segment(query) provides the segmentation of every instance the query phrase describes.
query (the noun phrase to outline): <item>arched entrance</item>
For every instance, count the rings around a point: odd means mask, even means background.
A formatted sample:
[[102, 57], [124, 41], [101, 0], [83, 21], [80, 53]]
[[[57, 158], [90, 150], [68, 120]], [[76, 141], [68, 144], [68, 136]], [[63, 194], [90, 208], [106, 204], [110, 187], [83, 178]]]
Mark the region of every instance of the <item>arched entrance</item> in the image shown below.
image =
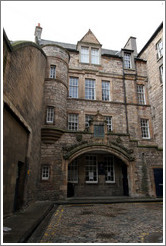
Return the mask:
[[123, 196], [129, 196], [128, 177], [128, 163], [118, 156], [118, 153], [112, 151], [107, 149], [97, 148], [93, 147], [93, 149], [91, 148], [81, 151], [83, 153], [76, 153], [72, 155], [69, 161], [67, 173], [67, 197], [90, 197]]

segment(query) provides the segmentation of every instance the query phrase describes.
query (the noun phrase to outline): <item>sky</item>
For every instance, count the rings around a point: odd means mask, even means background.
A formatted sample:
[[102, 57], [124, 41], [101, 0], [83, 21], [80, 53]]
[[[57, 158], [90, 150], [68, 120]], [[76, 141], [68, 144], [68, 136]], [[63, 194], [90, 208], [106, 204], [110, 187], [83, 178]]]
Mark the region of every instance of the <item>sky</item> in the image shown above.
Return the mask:
[[120, 50], [124, 47], [130, 36], [137, 37], [137, 50], [140, 51], [161, 23], [165, 21], [165, 1], [1, 1], [1, 30], [5, 29], [7, 35], [9, 40], [16, 41], [21, 40], [34, 41], [34, 35], [35, 27], [39, 22], [42, 29], [42, 39], [75, 44], [91, 29], [91, 30], [102, 45], [102, 48], [116, 50]]

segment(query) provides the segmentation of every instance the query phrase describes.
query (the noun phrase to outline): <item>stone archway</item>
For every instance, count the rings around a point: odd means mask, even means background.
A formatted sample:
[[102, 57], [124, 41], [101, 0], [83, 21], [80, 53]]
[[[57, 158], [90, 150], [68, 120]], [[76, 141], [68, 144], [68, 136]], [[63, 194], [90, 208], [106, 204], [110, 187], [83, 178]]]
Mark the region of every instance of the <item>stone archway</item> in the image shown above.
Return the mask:
[[[81, 148], [75, 150], [77, 151], [68, 152], [68, 157], [65, 162], [66, 170], [66, 183], [68, 186], [68, 196], [97, 196], [122, 196], [127, 195], [132, 196], [133, 190], [132, 172], [133, 160], [131, 161], [130, 156], [125, 153], [120, 151], [116, 148], [111, 148], [110, 146], [102, 145], [92, 145]], [[72, 177], [72, 171], [76, 173]], [[102, 171], [102, 164], [105, 167]], [[78, 171], [78, 176], [75, 175]], [[111, 172], [114, 172], [113, 176]]]

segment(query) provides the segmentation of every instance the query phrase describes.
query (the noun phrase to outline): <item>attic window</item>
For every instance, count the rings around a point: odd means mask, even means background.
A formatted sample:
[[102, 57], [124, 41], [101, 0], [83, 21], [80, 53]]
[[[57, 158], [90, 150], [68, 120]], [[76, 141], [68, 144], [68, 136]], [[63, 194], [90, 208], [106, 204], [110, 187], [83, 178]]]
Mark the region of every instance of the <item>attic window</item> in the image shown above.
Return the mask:
[[84, 63], [89, 63], [89, 48], [87, 47], [81, 47], [81, 62]]
[[99, 64], [100, 59], [99, 58], [99, 50], [98, 48], [86, 47], [82, 46], [81, 49], [81, 58], [80, 56], [81, 63]]
[[124, 68], [129, 69], [131, 68], [131, 54], [129, 53], [124, 53]]
[[91, 48], [91, 63], [94, 64], [99, 64], [99, 49], [93, 48]]

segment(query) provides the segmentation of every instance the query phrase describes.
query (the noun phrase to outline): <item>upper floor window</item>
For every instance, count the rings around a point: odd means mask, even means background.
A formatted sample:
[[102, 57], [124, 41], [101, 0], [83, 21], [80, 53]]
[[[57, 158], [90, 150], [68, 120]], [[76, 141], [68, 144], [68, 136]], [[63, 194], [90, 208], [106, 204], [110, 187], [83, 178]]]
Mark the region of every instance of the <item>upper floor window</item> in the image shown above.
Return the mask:
[[91, 63], [94, 64], [99, 64], [99, 49], [93, 48], [91, 48]]
[[163, 66], [162, 64], [159, 68], [160, 72], [160, 80], [162, 84], [163, 82]]
[[161, 58], [163, 55], [163, 44], [161, 39], [156, 45], [157, 51], [157, 59]]
[[68, 130], [70, 130], [77, 131], [78, 129], [78, 114], [69, 114], [68, 117]]
[[124, 68], [129, 69], [131, 68], [131, 54], [129, 53], [124, 53]]
[[69, 84], [69, 97], [74, 98], [78, 98], [78, 78], [70, 77]]
[[77, 160], [76, 158], [73, 162], [68, 165], [68, 182], [73, 183], [78, 183], [78, 165]]
[[144, 85], [137, 85], [137, 89], [138, 103], [141, 104], [146, 104], [145, 99], [145, 92]]
[[94, 120], [93, 119], [93, 115], [85, 115], [85, 128], [89, 128], [90, 125], [90, 121]]
[[108, 132], [112, 131], [112, 117], [110, 116], [106, 116], [105, 118], [107, 122], [107, 130]]
[[56, 66], [55, 65], [51, 65], [50, 68], [50, 78], [54, 78], [55, 80], [56, 76]]
[[81, 47], [81, 62], [85, 63], [89, 63], [89, 48], [87, 47]]
[[102, 100], [107, 101], [111, 100], [110, 99], [110, 83], [106, 81], [102, 81]]
[[88, 99], [95, 100], [95, 80], [91, 79], [85, 79], [85, 99]]
[[42, 167], [42, 180], [48, 180], [49, 178], [50, 169], [49, 166], [46, 165]]
[[147, 139], [151, 138], [150, 137], [149, 126], [149, 121], [146, 119], [141, 119], [141, 124], [142, 138]]
[[46, 116], [46, 123], [53, 123], [54, 121], [54, 107], [47, 107]]

